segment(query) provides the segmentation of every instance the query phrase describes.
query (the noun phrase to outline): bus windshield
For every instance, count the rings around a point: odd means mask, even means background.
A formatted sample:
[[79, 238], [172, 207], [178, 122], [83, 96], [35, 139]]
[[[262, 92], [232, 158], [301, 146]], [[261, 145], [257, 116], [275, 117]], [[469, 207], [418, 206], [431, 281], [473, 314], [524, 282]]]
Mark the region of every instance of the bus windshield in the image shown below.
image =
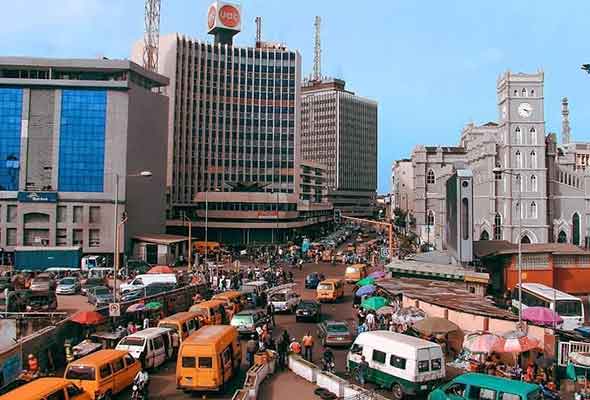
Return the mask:
[[563, 317], [580, 317], [582, 314], [582, 306], [581, 301], [575, 300], [557, 300], [555, 310], [557, 314]]

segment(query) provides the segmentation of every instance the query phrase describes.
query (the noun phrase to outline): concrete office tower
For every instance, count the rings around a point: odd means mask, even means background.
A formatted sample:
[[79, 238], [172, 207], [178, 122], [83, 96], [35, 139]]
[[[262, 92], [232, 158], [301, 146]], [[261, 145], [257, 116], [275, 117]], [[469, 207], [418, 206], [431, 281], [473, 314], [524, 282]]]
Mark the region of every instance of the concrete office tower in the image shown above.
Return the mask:
[[[129, 216], [119, 250], [124, 251], [124, 244], [136, 234], [163, 232], [165, 227], [165, 165], [168, 98], [151, 90], [167, 85], [169, 79], [146, 70], [130, 61], [98, 59], [60, 59], [0, 57], [0, 247], [10, 253], [17, 246], [81, 246], [85, 254], [113, 253], [114, 247], [114, 214], [115, 176], [119, 176], [119, 221], [124, 212]], [[126, 177], [147, 170], [154, 175], [148, 180]]]
[[[171, 78], [167, 93], [171, 99], [168, 132], [168, 165], [169, 207], [168, 224], [170, 232], [186, 232], [185, 215], [194, 221], [195, 237], [209, 240], [230, 243], [274, 242], [293, 237], [302, 228], [308, 226], [308, 221], [299, 219], [298, 209], [299, 191], [299, 147], [301, 59], [299, 53], [284, 46], [266, 42], [258, 43], [257, 47], [239, 47], [232, 44], [231, 38], [240, 25], [240, 10], [227, 3], [217, 2], [209, 9], [209, 31], [215, 35], [215, 44], [207, 43], [176, 34], [160, 37], [159, 72]], [[137, 59], [141, 53], [141, 42], [134, 49], [132, 58]]]
[[335, 209], [340, 209], [345, 215], [358, 216], [371, 216], [375, 209], [375, 199], [377, 183], [377, 102], [360, 97], [345, 89], [345, 82], [338, 79], [307, 80], [302, 88], [302, 141], [302, 160], [320, 163], [327, 167], [327, 181], [329, 189], [329, 198]]

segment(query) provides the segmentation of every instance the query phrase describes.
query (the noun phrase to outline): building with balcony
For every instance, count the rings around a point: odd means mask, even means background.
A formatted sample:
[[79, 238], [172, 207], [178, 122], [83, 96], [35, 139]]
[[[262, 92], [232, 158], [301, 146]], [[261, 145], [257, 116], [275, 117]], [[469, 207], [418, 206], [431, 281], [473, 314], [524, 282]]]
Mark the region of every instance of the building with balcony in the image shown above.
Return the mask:
[[[168, 85], [168, 79], [144, 69], [131, 61], [99, 59], [61, 59], [0, 57], [0, 249], [9, 254], [18, 246], [81, 246], [84, 253], [98, 254], [114, 252], [114, 221], [128, 216], [122, 233], [119, 249], [123, 252], [131, 237], [142, 232], [163, 233], [165, 209], [165, 159], [168, 98], [152, 90]], [[129, 177], [142, 171], [150, 171], [152, 175], [147, 182]], [[118, 176], [118, 213], [115, 217], [115, 189]]]

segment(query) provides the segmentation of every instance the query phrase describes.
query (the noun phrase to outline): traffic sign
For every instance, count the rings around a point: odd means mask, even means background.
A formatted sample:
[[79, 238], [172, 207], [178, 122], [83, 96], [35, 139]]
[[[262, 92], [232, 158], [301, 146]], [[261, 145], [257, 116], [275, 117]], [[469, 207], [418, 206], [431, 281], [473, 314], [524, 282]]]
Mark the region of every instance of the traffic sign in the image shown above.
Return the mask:
[[112, 317], [120, 317], [120, 304], [118, 303], [110, 303], [109, 306], [109, 316]]

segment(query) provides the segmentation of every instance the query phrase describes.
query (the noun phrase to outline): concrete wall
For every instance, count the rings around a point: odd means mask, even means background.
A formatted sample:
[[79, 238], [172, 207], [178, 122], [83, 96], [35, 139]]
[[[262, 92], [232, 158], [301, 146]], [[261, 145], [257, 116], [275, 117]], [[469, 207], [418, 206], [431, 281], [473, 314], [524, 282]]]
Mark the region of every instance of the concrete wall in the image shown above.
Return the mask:
[[126, 227], [127, 246], [132, 236], [142, 233], [161, 233], [165, 232], [166, 210], [166, 167], [167, 145], [168, 109], [168, 98], [164, 96], [131, 84], [129, 94], [129, 105], [127, 141], [127, 175], [134, 175], [146, 170], [152, 172], [152, 177], [148, 178], [136, 177], [128, 177], [125, 194], [127, 211], [129, 220]]

